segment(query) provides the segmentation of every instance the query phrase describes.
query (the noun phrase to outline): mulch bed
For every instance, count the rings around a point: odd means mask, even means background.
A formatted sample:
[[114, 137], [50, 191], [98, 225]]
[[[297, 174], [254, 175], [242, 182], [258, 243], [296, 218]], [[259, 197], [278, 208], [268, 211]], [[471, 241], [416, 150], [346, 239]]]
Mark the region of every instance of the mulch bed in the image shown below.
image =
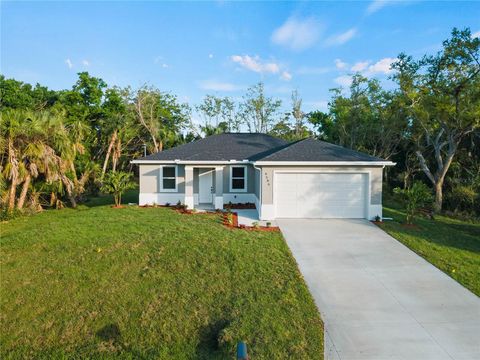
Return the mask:
[[[234, 212], [226, 212], [224, 213], [223, 214], [223, 225], [229, 228], [236, 229], [240, 229], [252, 231], [257, 231], [276, 232], [280, 231], [279, 227], [271, 226], [247, 226], [242, 224], [238, 225], [238, 214]], [[231, 222], [229, 219], [229, 215], [227, 214], [231, 214]]]
[[256, 209], [256, 207], [254, 203], [234, 203], [236, 204], [231, 203], [228, 204], [224, 204], [224, 209], [228, 210], [229, 209], [239, 209], [237, 210], [244, 209]]
[[[223, 225], [229, 228], [234, 229], [240, 229], [252, 231], [280, 232], [279, 227], [273, 226], [247, 226], [242, 224], [238, 225], [238, 214], [235, 212], [223, 212], [219, 211], [203, 212], [196, 212], [190, 209], [186, 209], [182, 207], [178, 207], [174, 205], [143, 205], [139, 207], [146, 208], [153, 208], [157, 207], [170, 208], [178, 213], [183, 214], [191, 215], [198, 214], [204, 214], [217, 215], [221, 213]], [[251, 209], [253, 204], [253, 209], [255, 209], [255, 204], [249, 203], [245, 203], [243, 204], [233, 204], [242, 206], [241, 210], [242, 209]], [[229, 221], [228, 214], [232, 214], [231, 222]]]

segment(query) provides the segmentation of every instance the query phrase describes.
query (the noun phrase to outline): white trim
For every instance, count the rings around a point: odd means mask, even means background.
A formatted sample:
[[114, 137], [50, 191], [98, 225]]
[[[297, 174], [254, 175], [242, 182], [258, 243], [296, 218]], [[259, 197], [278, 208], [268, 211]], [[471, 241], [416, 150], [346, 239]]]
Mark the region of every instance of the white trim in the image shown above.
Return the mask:
[[153, 204], [161, 205], [165, 205], [167, 202], [174, 206], [179, 201], [184, 204], [185, 198], [184, 193], [139, 193], [139, 205], [155, 205]]
[[262, 204], [260, 208], [260, 219], [263, 220], [275, 220], [275, 209], [273, 204]]
[[286, 165], [291, 166], [309, 166], [307, 165], [316, 166], [370, 166], [392, 166], [397, 164], [390, 161], [258, 161], [253, 164], [263, 166], [269, 165], [270, 166], [282, 166]]
[[233, 164], [247, 164], [252, 162], [245, 160], [240, 160], [218, 161], [198, 161], [178, 160], [131, 160], [130, 163], [135, 164], [179, 164], [192, 165], [203, 164], [207, 165], [212, 164], [224, 165]]
[[278, 218], [276, 213], [277, 209], [275, 201], [276, 201], [276, 173], [294, 173], [298, 174], [307, 173], [340, 173], [363, 174], [367, 174], [367, 187], [365, 197], [366, 197], [365, 202], [364, 216], [368, 219], [372, 219], [371, 211], [370, 206], [371, 208], [371, 185], [372, 173], [370, 169], [364, 169], [354, 170], [356, 169], [348, 170], [340, 170], [342, 171], [331, 169], [314, 169], [310, 170], [298, 169], [297, 170], [293, 169], [278, 169], [273, 171], [272, 189], [272, 193], [273, 197], [272, 202], [273, 207], [272, 211], [274, 218]]
[[188, 209], [193, 209], [194, 207], [194, 197], [192, 196], [185, 196], [185, 200], [184, 204], [186, 205]]
[[215, 196], [214, 203], [215, 210], [216, 209], [223, 209], [223, 203], [224, 205], [223, 196]]
[[[243, 193], [247, 192], [248, 187], [248, 183], [247, 182], [248, 177], [247, 172], [248, 174], [248, 169], [246, 165], [234, 165], [230, 166], [229, 188], [231, 193], [233, 193], [238, 192]], [[233, 168], [240, 168], [240, 167], [244, 169], [244, 178], [243, 176], [244, 182], [244, 188], [242, 189], [234, 189], [232, 188], [233, 176]], [[237, 177], [237, 179], [241, 179], [239, 178]]]
[[[163, 165], [165, 166], [160, 166], [160, 191], [163, 192], [178, 192], [178, 167], [175, 165]], [[163, 178], [164, 180], [163, 173], [163, 168], [165, 167], [173, 167], [175, 170], [175, 174], [174, 178], [175, 182], [175, 188], [173, 189], [165, 189], [163, 186]], [[172, 179], [171, 177], [167, 177], [166, 179]]]

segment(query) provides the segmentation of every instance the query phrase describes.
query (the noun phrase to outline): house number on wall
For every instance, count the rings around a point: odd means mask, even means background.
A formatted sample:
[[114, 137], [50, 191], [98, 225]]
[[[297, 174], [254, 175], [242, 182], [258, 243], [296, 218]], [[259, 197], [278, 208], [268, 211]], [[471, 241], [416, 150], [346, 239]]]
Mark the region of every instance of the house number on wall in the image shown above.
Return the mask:
[[267, 185], [270, 186], [270, 182], [268, 177], [268, 173], [266, 172], [265, 171], [265, 176]]

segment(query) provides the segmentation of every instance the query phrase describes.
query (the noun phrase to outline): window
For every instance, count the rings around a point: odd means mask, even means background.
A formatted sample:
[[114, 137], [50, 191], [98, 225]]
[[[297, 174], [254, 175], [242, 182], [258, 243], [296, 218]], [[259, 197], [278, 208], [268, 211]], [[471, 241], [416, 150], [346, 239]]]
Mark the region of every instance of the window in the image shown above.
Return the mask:
[[247, 178], [246, 174], [247, 170], [245, 166], [231, 166], [230, 171], [231, 178], [230, 187], [230, 191], [233, 192], [245, 192], [247, 189]]
[[161, 191], [167, 191], [173, 192], [177, 191], [176, 181], [177, 171], [177, 167], [175, 166], [162, 166], [161, 169]]

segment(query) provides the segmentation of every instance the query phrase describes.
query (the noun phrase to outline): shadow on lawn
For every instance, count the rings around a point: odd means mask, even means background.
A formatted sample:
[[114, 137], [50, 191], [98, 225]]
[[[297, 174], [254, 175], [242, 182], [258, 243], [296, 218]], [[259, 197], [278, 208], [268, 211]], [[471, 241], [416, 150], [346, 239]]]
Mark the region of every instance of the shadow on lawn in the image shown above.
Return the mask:
[[197, 347], [197, 355], [201, 358], [207, 358], [211, 357], [214, 353], [214, 357], [225, 358], [230, 355], [226, 353], [222, 343], [223, 330], [229, 327], [230, 321], [226, 319], [220, 319], [209, 324], [205, 326], [200, 329], [200, 341]]
[[[102, 194], [95, 197], [91, 197], [86, 200], [81, 204], [89, 208], [94, 207], [109, 205], [113, 205], [114, 203], [113, 195], [106, 194]], [[125, 205], [129, 203], [133, 203], [137, 204], [139, 199], [139, 193], [138, 189], [133, 189], [135, 190], [130, 190], [125, 193], [122, 197], [122, 204]]]
[[448, 228], [449, 227], [457, 231], [459, 231], [471, 236], [476, 237], [479, 243], [479, 248], [480, 246], [480, 227], [479, 225], [467, 224], [448, 224]]
[[394, 218], [394, 222], [386, 222], [383, 228], [406, 234], [430, 243], [442, 246], [478, 253], [480, 252], [480, 227], [472, 224], [453, 224], [445, 222], [440, 219], [435, 220], [431, 220], [423, 218], [418, 218], [415, 222], [418, 227], [409, 228], [405, 226], [405, 216], [401, 211], [392, 209], [387, 209], [386, 214]]
[[116, 352], [124, 354], [129, 354], [135, 359], [150, 359], [157, 356], [156, 351], [153, 351], [149, 354], [143, 354], [129, 346], [124, 346], [122, 339], [121, 332], [117, 324], [108, 324], [97, 331], [96, 335], [104, 342], [111, 345], [111, 347], [115, 349]]

